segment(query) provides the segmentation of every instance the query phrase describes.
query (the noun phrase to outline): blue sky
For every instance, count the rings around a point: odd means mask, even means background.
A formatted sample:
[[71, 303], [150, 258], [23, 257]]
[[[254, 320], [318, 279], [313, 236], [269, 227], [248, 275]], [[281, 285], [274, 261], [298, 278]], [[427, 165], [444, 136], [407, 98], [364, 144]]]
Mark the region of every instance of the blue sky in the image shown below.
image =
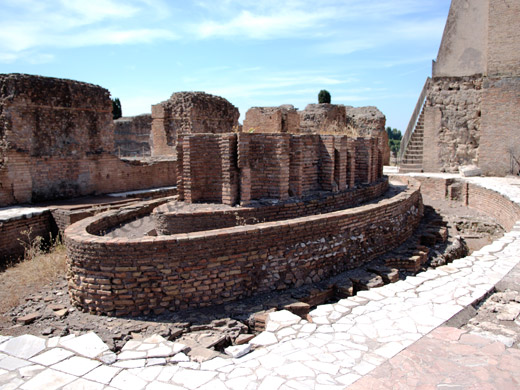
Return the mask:
[[150, 106], [165, 100], [176, 91], [203, 91], [224, 97], [240, 109], [242, 118], [249, 107], [291, 104], [302, 110], [308, 103], [316, 103], [318, 92], [325, 88], [332, 94], [332, 103], [359, 106], [375, 105], [386, 115], [388, 124], [404, 131], [426, 77], [431, 75], [431, 61], [436, 58], [451, 0], [221, 0], [168, 1], [162, 0], [0, 0], [0, 73], [27, 73], [85, 81], [107, 88], [113, 96], [121, 99], [124, 116], [151, 112]]

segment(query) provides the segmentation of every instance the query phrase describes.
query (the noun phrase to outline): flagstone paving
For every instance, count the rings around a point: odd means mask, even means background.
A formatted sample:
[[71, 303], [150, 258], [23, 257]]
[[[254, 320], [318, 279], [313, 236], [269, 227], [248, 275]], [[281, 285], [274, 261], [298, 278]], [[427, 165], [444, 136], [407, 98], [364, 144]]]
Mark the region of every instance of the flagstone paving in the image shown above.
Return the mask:
[[[203, 362], [191, 361], [185, 353], [187, 347], [156, 336], [143, 340], [130, 340], [116, 357], [95, 333], [46, 339], [34, 336], [0, 337], [0, 390], [64, 389], [175, 390], [184, 389], [197, 390], [241, 390], [344, 389], [349, 386], [353, 389], [421, 388], [426, 389], [519, 388], [515, 375], [520, 368], [520, 350], [506, 346], [499, 341], [441, 325], [468, 306], [483, 299], [520, 261], [520, 223], [499, 240], [467, 257], [392, 284], [360, 293], [356, 296], [318, 307], [310, 313], [312, 323], [285, 311], [269, 314], [266, 330], [243, 347], [246, 354], [238, 358], [219, 357]], [[513, 201], [520, 202], [520, 190], [499, 179], [494, 182], [478, 178], [494, 189], [502, 188]], [[234, 356], [242, 355], [233, 349]]]

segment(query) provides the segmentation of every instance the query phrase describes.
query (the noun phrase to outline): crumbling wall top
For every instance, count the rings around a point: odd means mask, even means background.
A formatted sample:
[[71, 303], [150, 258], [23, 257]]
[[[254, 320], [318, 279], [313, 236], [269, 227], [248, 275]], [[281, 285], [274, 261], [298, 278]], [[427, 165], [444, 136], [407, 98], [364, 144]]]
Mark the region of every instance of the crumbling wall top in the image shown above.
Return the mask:
[[0, 74], [0, 99], [2, 103], [7, 102], [14, 104], [18, 102], [25, 105], [42, 106], [91, 110], [111, 112], [112, 108], [109, 91], [97, 85], [71, 80], [24, 74], [13, 74]]
[[173, 94], [169, 99], [152, 107], [152, 114], [153, 118], [188, 118], [193, 120], [205, 118], [226, 119], [234, 126], [238, 124], [239, 112], [237, 108], [224, 98], [201, 92], [178, 92]]
[[300, 116], [300, 125], [302, 133], [318, 133], [322, 134], [329, 133], [337, 133], [346, 134], [346, 111], [344, 106], [324, 103], [325, 104], [310, 104], [306, 106], [305, 110], [299, 112]]
[[353, 131], [358, 136], [368, 136], [377, 135], [377, 132], [385, 131], [386, 117], [377, 107], [373, 106], [359, 107], [345, 106], [347, 127]]
[[109, 91], [99, 86], [76, 81], [23, 74], [0, 74], [0, 138], [6, 149], [5, 153], [12, 151], [36, 157], [47, 156], [71, 156], [77, 158], [90, 154], [112, 153], [113, 149], [112, 105]]

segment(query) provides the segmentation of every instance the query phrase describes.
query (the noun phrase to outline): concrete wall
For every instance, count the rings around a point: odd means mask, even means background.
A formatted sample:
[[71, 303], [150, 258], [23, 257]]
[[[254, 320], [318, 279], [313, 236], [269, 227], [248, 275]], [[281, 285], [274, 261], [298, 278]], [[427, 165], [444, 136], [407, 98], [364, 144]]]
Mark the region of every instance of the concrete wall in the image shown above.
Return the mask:
[[437, 58], [433, 65], [433, 77], [458, 76], [471, 76], [477, 74], [485, 74], [487, 70], [487, 48], [488, 0], [453, 0], [451, 6]]
[[516, 0], [490, 0], [489, 17], [488, 56], [488, 76], [492, 77], [501, 76], [511, 77], [512, 76], [520, 76], [520, 1]]

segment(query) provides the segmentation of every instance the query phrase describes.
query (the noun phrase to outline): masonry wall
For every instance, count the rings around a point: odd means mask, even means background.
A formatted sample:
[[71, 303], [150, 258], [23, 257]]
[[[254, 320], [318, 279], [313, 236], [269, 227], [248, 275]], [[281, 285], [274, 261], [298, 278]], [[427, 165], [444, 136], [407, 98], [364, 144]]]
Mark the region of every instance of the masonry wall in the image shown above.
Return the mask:
[[44, 240], [49, 241], [51, 234], [54, 230], [52, 226], [52, 219], [50, 211], [42, 211], [7, 220], [0, 220], [0, 264], [10, 260], [15, 260], [24, 255], [25, 248], [29, 248], [35, 238], [39, 236]]
[[479, 166], [485, 175], [495, 175], [502, 176], [509, 173], [518, 174], [520, 170], [520, 77], [513, 78], [507, 77], [505, 78], [487, 78], [484, 83], [482, 102], [482, 127], [479, 152]]
[[120, 118], [114, 121], [114, 153], [120, 157], [138, 157], [149, 156], [151, 155], [150, 146], [150, 135], [152, 123], [152, 119], [150, 113], [137, 116]]
[[243, 125], [244, 132], [267, 133], [290, 133], [294, 134], [299, 132], [300, 122], [300, 118], [297, 110], [292, 105], [284, 105], [277, 107], [254, 107], [249, 109], [246, 113]]
[[339, 193], [329, 194], [302, 200], [285, 202], [271, 205], [258, 205], [254, 207], [234, 207], [230, 210], [192, 211], [186, 212], [178, 211], [175, 203], [167, 203], [154, 209], [152, 216], [154, 220], [157, 232], [165, 235], [226, 228], [235, 226], [248, 225], [266, 222], [281, 221], [306, 216], [329, 213], [358, 205], [383, 195], [388, 188], [388, 180], [382, 179], [370, 185], [352, 189]]
[[[481, 128], [482, 114], [481, 110], [483, 81], [482, 75], [468, 77], [440, 77], [432, 79], [432, 85], [428, 93], [425, 110], [433, 114], [425, 117], [425, 139], [430, 139], [434, 142], [423, 142], [423, 163], [424, 167], [437, 167], [439, 171], [452, 172], [458, 172], [459, 166], [477, 164], [479, 160], [479, 148], [482, 137]], [[439, 111], [440, 121], [430, 125], [435, 119], [435, 110]]]
[[489, 13], [488, 54], [488, 75], [491, 77], [502, 76], [507, 77], [516, 76], [520, 76], [520, 32], [518, 28], [520, 24], [520, 3], [516, 0], [489, 0]]
[[143, 212], [134, 210], [127, 213], [109, 213], [82, 221], [68, 228], [65, 233], [69, 262], [69, 290], [72, 301], [82, 310], [100, 314], [119, 315], [136, 315], [220, 304], [256, 294], [322, 280], [345, 270], [354, 268], [401, 243], [410, 236], [422, 216], [422, 205], [419, 187], [413, 187], [391, 199], [353, 209], [283, 221], [202, 232], [169, 236], [147, 237], [140, 240], [112, 239], [92, 234], [107, 228], [106, 219], [112, 224], [136, 217]]
[[152, 106], [152, 127], [151, 140], [152, 156], [174, 156], [176, 152], [176, 144], [179, 135], [209, 133], [216, 134], [233, 132], [238, 129], [239, 110], [226, 99], [201, 92], [179, 92], [173, 94], [169, 100]]
[[[480, 211], [492, 218], [496, 221], [507, 231], [511, 230], [520, 218], [520, 206], [514, 202], [495, 191], [467, 181], [463, 179], [449, 179], [423, 176], [415, 176], [409, 180], [421, 182], [421, 193], [425, 196], [435, 199], [454, 202]], [[451, 189], [455, 186], [461, 189], [457, 197], [452, 196], [453, 192]], [[392, 180], [397, 180], [406, 181], [407, 177], [398, 176], [389, 178]]]
[[271, 198], [283, 200], [287, 199], [289, 195], [290, 159], [290, 135], [282, 134], [271, 135], [269, 134], [258, 134], [240, 133], [238, 141], [238, 167], [240, 170], [240, 198], [242, 204], [248, 204], [252, 199]]
[[358, 138], [354, 139], [344, 136], [306, 134], [305, 135], [255, 133], [201, 134], [179, 137], [177, 151], [178, 187], [180, 199], [189, 203], [206, 202], [247, 205], [256, 200], [268, 198], [274, 201], [283, 201], [291, 197], [301, 197], [317, 191], [339, 192], [358, 185], [375, 182], [382, 177], [382, 154], [378, 138]]
[[153, 187], [174, 185], [176, 180], [175, 163], [166, 161], [155, 161], [129, 162], [121, 160], [114, 156], [114, 133], [110, 95], [107, 90], [97, 86], [75, 81], [19, 74], [0, 75], [0, 134], [6, 146], [2, 150], [2, 163], [0, 167], [0, 206], [101, 193], [142, 189]]

